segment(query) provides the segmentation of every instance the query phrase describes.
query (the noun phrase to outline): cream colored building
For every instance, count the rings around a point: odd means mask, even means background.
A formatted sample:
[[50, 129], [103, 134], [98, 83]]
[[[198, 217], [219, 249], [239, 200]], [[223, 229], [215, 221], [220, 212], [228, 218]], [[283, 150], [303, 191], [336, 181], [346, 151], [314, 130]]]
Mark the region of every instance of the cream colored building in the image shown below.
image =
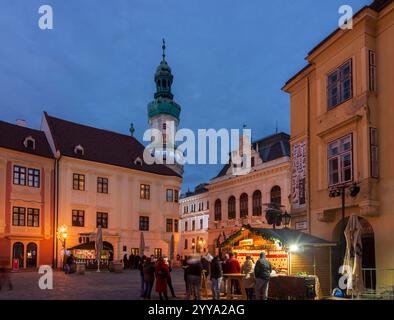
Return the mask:
[[181, 239], [179, 245], [179, 252], [182, 257], [197, 253], [206, 254], [208, 249], [208, 232], [209, 210], [209, 196], [207, 186], [207, 184], [201, 184], [195, 188], [194, 192], [188, 192], [180, 199], [180, 203], [181, 231]]
[[[308, 65], [286, 83], [284, 90], [290, 94], [291, 104], [291, 142], [293, 155], [293, 223], [307, 224], [311, 234], [332, 241], [339, 242], [348, 218], [353, 214], [357, 215], [363, 227], [362, 237], [363, 249], [363, 266], [365, 274], [365, 283], [368, 288], [390, 286], [394, 285], [393, 281], [394, 255], [392, 248], [394, 241], [394, 218], [393, 214], [394, 200], [394, 155], [392, 137], [393, 133], [394, 73], [394, 2], [390, 0], [375, 1], [358, 12], [354, 17], [352, 30], [337, 29], [310, 52], [307, 57]], [[338, 253], [333, 258], [335, 272], [343, 262], [343, 253]]]
[[251, 166], [251, 172], [245, 175], [237, 176], [233, 174], [233, 165], [226, 164], [217, 177], [212, 178], [208, 187], [210, 208], [209, 213], [208, 249], [212, 253], [216, 252], [217, 241], [221, 242], [243, 226], [249, 224], [253, 227], [260, 228], [273, 228], [266, 223], [265, 210], [269, 203], [277, 203], [282, 205], [283, 212], [290, 209], [289, 203], [290, 187], [290, 160], [289, 135], [280, 133], [265, 138], [252, 143]]
[[[70, 248], [79, 244], [95, 240], [95, 234], [99, 223], [103, 229], [103, 238], [113, 249], [114, 260], [120, 260], [124, 254], [139, 253], [141, 232], [144, 234], [145, 248], [145, 255], [169, 255], [171, 235], [175, 237], [175, 249], [179, 240], [179, 207], [178, 198], [182, 178], [165, 165], [147, 165], [142, 161], [144, 146], [133, 137], [78, 124], [52, 117], [45, 113], [42, 122], [42, 129], [47, 137], [53, 152], [57, 156], [56, 163], [58, 175], [56, 181], [57, 202], [56, 207], [56, 226], [67, 225], [68, 235], [65, 248]], [[61, 246], [58, 242], [57, 255], [60, 261]]]

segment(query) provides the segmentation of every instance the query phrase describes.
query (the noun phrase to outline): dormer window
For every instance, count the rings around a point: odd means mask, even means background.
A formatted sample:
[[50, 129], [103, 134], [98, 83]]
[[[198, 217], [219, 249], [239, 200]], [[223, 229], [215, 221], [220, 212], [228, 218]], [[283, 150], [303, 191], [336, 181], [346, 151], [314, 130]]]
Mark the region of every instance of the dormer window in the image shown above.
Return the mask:
[[23, 143], [26, 149], [36, 150], [35, 149], [35, 139], [33, 137], [29, 136], [30, 137], [26, 137]]
[[74, 153], [77, 155], [83, 156], [84, 154], [84, 148], [80, 145], [76, 146], [74, 149]]

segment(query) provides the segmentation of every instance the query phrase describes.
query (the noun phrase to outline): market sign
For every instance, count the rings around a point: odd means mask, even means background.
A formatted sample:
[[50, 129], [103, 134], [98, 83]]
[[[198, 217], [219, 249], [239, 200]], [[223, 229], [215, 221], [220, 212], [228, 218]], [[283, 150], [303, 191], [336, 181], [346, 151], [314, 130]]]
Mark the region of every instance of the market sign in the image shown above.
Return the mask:
[[242, 240], [239, 242], [239, 246], [253, 246], [253, 239], [245, 239], [247, 240]]

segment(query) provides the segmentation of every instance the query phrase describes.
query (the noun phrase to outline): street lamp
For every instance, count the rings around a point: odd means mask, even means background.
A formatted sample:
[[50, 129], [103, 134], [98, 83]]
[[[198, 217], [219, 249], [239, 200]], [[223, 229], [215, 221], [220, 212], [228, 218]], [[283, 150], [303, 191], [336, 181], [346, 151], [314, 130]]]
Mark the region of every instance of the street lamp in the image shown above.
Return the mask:
[[63, 255], [63, 261], [62, 265], [64, 266], [64, 258], [66, 247], [66, 240], [68, 235], [67, 230], [67, 226], [65, 225], [63, 225], [58, 228], [57, 237], [60, 242], [61, 240], [62, 245]]
[[281, 205], [274, 203], [270, 203], [269, 205], [268, 203], [268, 208], [266, 211], [266, 219], [268, 224], [273, 226], [273, 229], [282, 225], [286, 228], [290, 225], [291, 216], [285, 210], [284, 214], [281, 209], [280, 210]]

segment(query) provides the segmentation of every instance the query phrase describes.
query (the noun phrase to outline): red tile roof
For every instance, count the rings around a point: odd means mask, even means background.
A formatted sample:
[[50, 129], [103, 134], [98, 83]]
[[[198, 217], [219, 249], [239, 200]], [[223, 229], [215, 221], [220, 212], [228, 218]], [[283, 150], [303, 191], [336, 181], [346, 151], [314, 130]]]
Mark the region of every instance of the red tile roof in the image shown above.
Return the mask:
[[[137, 140], [133, 137], [105, 130], [87, 126], [71, 122], [50, 116], [45, 112], [44, 114], [53, 137], [56, 149], [64, 156], [117, 166], [146, 172], [168, 176], [180, 176], [171, 169], [164, 165], [156, 164], [150, 165], [145, 163], [143, 159], [144, 146]], [[77, 145], [82, 145], [84, 152], [83, 156], [74, 152]], [[142, 163], [136, 163], [137, 157], [141, 159]]]
[[[0, 147], [44, 157], [53, 158], [53, 155], [46, 137], [44, 132], [1, 121], [0, 122]], [[31, 136], [35, 141], [35, 148], [26, 148], [24, 144], [25, 139]]]

